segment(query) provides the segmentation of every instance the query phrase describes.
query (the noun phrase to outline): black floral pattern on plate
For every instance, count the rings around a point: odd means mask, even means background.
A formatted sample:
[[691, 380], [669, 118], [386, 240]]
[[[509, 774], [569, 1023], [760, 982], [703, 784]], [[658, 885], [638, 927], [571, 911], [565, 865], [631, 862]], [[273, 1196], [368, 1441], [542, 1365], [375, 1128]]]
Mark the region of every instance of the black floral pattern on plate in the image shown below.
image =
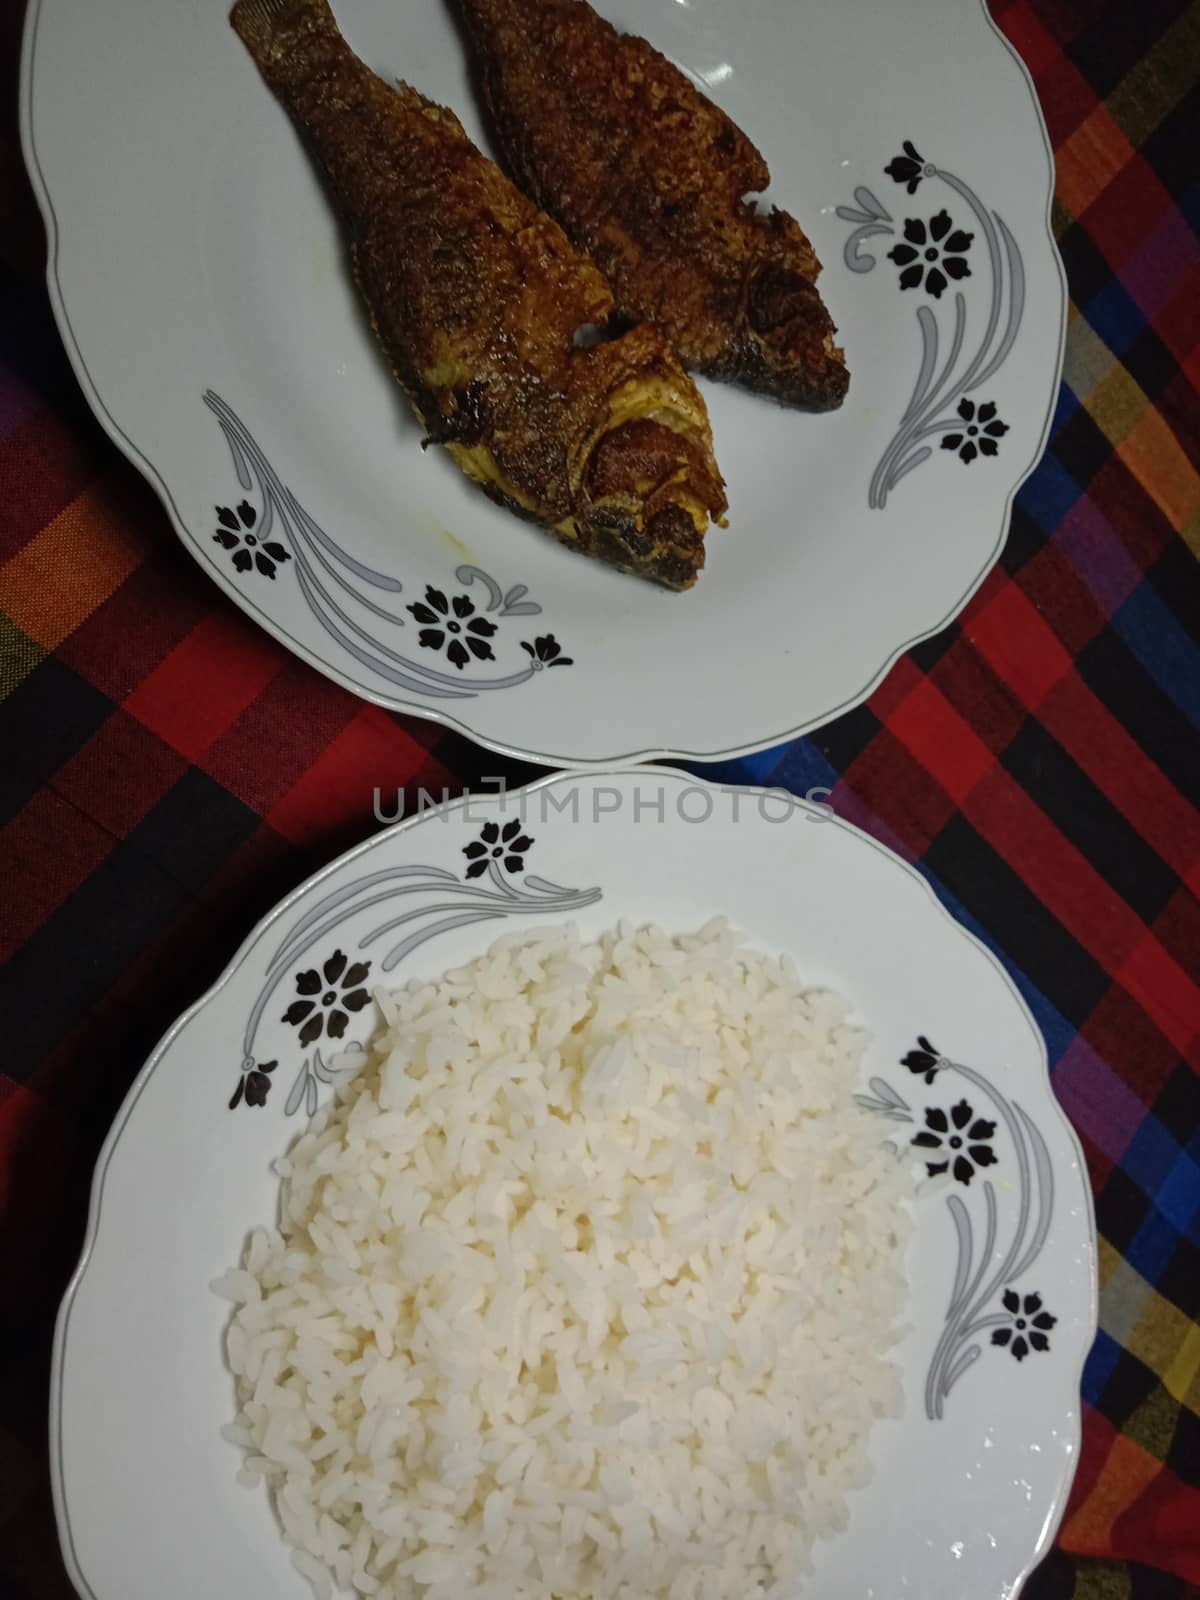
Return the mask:
[[272, 1083], [271, 1076], [277, 1065], [277, 1060], [256, 1063], [244, 1070], [239, 1080], [234, 1093], [229, 1102], [229, 1109], [234, 1111], [243, 1101], [247, 1107], [260, 1107], [265, 1105]]
[[562, 648], [552, 633], [536, 638], [533, 642], [523, 641], [522, 648], [530, 657], [535, 670], [541, 670], [548, 667], [564, 667], [573, 665], [573, 659], [562, 655]]
[[1010, 1319], [1008, 1325], [996, 1328], [991, 1335], [992, 1345], [1007, 1347], [1014, 1358], [1021, 1363], [1030, 1351], [1047, 1352], [1050, 1347], [1048, 1334], [1056, 1326], [1057, 1318], [1043, 1309], [1043, 1303], [1039, 1294], [1032, 1293], [1021, 1296], [1014, 1290], [1008, 1288], [1002, 1296], [1004, 1308]]
[[487, 641], [496, 633], [496, 625], [484, 617], [477, 615], [474, 603], [464, 594], [449, 599], [444, 592], [427, 584], [424, 601], [409, 605], [407, 609], [422, 627], [418, 636], [420, 645], [428, 650], [444, 651], [449, 661], [460, 671], [474, 658], [480, 661], [495, 659], [492, 647]]
[[926, 163], [911, 141], [905, 140], [902, 146], [903, 154], [895, 157], [884, 167], [884, 172], [898, 184], [906, 187], [909, 195], [914, 194], [926, 173]]
[[254, 569], [267, 578], [274, 580], [277, 566], [292, 559], [283, 544], [273, 540], [263, 540], [254, 532], [258, 519], [257, 510], [244, 499], [235, 510], [228, 507], [215, 507], [219, 526], [212, 538], [228, 552], [232, 552], [233, 567], [240, 573], [247, 573]]
[[900, 1061], [910, 1072], [924, 1077], [926, 1084], [933, 1085], [941, 1064], [941, 1057], [936, 1048], [926, 1036], [918, 1036], [917, 1048], [909, 1051]]
[[996, 1123], [976, 1117], [972, 1106], [964, 1099], [947, 1111], [936, 1107], [925, 1109], [925, 1129], [915, 1135], [911, 1141], [914, 1146], [936, 1154], [940, 1159], [926, 1160], [928, 1175], [936, 1176], [951, 1170], [955, 1181], [969, 1186], [978, 1168], [994, 1165], [997, 1159], [991, 1144], [996, 1132]]
[[913, 218], [906, 219], [903, 226], [905, 242], [893, 247], [887, 254], [901, 269], [899, 283], [901, 290], [924, 286], [928, 294], [939, 300], [951, 279], [960, 280], [970, 275], [970, 268], [964, 256], [975, 236], [961, 229], [954, 229], [949, 213], [943, 208], [927, 222]]
[[463, 853], [469, 859], [465, 877], [472, 879], [483, 876], [493, 861], [502, 863], [509, 873], [520, 873], [525, 865], [524, 856], [534, 842], [531, 837], [522, 834], [520, 818], [513, 818], [501, 828], [499, 824], [492, 822], [485, 824], [478, 839], [464, 847]]
[[299, 1027], [299, 1042], [304, 1046], [312, 1044], [325, 1034], [333, 1040], [344, 1036], [349, 1021], [348, 1012], [358, 1012], [369, 1003], [370, 995], [363, 986], [370, 972], [370, 962], [358, 962], [348, 966], [346, 955], [338, 948], [323, 964], [320, 970], [308, 969], [297, 974], [295, 982], [299, 997], [290, 1004], [282, 1019], [286, 1023]]
[[983, 403], [977, 408], [973, 402], [965, 398], [959, 402], [957, 410], [963, 426], [945, 434], [941, 441], [941, 448], [956, 451], [961, 461], [968, 464], [979, 455], [996, 456], [998, 449], [998, 440], [1008, 432], [1008, 426], [996, 416], [996, 405], [992, 402]]

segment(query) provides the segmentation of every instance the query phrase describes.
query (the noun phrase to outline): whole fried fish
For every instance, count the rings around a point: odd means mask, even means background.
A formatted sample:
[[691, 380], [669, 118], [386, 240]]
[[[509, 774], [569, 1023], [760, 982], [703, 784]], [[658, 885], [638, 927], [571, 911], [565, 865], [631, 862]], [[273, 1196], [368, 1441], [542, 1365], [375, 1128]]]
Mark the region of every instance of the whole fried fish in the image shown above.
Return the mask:
[[484, 93], [507, 167], [528, 194], [560, 222], [574, 243], [589, 253], [612, 284], [621, 314], [662, 327], [686, 367], [769, 394], [785, 403], [821, 412], [842, 404], [850, 380], [830, 316], [814, 284], [821, 266], [798, 222], [778, 208], [761, 215], [745, 197], [767, 190], [771, 175], [763, 156], [736, 124], [644, 39], [615, 29], [584, 0], [458, 0], [477, 54]]
[[579, 330], [607, 323], [613, 309], [612, 291], [597, 269], [469, 140], [456, 117], [407, 86], [389, 87], [350, 51], [325, 0], [238, 0], [230, 17], [270, 88], [292, 117], [326, 180], [349, 240], [355, 275], [386, 355], [426, 429], [494, 499], [537, 521], [574, 548], [672, 588], [690, 587], [704, 562], [704, 533], [727, 508], [704, 402], [657, 329], [647, 325], [586, 347]]

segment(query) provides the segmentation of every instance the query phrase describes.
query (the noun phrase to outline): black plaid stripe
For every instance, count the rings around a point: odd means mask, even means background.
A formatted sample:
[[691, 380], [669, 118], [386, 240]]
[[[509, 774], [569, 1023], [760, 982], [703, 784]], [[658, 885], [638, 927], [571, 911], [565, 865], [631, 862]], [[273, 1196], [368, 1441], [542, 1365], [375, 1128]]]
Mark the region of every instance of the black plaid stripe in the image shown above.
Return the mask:
[[1127, 728], [1136, 729], [1139, 745], [1184, 797], [1200, 797], [1200, 742], [1185, 715], [1151, 678], [1120, 638], [1107, 627], [1083, 648], [1074, 664], [1078, 674], [1113, 716]]
[[1072, 39], [1066, 48], [1067, 55], [1080, 68], [1101, 99], [1106, 98], [1145, 54], [1151, 50], [1165, 30], [1188, 9], [1188, 0], [1137, 0], [1136, 4], [1124, 3], [1104, 6], [1094, 13], [1088, 25]]
[[[1151, 1567], [1132, 1563], [1128, 1569], [1131, 1587], [1129, 1600], [1197, 1600], [1200, 1590], [1196, 1585]], [[1098, 1593], [1097, 1600], [1102, 1600]]]
[[1151, 922], [1176, 890], [1179, 879], [1125, 817], [1089, 779], [1040, 722], [1029, 716], [1002, 756], [1002, 764], [1027, 791], [1038, 796], [1040, 807], [1095, 869], [1147, 924]]
[[1157, 402], [1163, 419], [1172, 430], [1185, 456], [1193, 462], [1200, 461], [1200, 405], [1197, 401], [1196, 390], [1183, 374], [1179, 373], [1160, 393]]
[[22, 1082], [75, 1022], [95, 1005], [142, 948], [159, 934], [181, 902], [177, 886], [161, 871], [148, 870], [146, 862], [134, 857], [127, 845], [116, 849], [14, 955], [4, 976], [8, 1073]]
[[1200, 1417], [1187, 1404], [1181, 1407], [1174, 1435], [1166, 1461], [1167, 1466], [1187, 1481], [1194, 1478], [1197, 1464], [1200, 1460]]
[[1141, 1187], [1118, 1166], [1113, 1168], [1095, 1196], [1096, 1222], [1098, 1233], [1120, 1254], [1125, 1254], [1141, 1226], [1150, 1204]]
[[1159, 598], [1185, 630], [1200, 645], [1200, 565], [1183, 541], [1177, 539], [1171, 541], [1151, 567], [1147, 575]]
[[880, 732], [883, 723], [864, 703], [813, 734], [815, 745], [838, 772], [845, 772]]
[[1014, 967], [1025, 972], [1038, 972], [1041, 992], [1065, 1019], [1080, 1027], [1111, 983], [1102, 966], [1085, 952], [1014, 871], [959, 813], [954, 815], [923, 856], [925, 866], [986, 928]]
[[1056, 1548], [1047, 1557], [1032, 1573], [1021, 1592], [1021, 1600], [1065, 1600], [1073, 1595], [1075, 1584], [1075, 1563], [1073, 1558]]
[[1104, 1386], [1099, 1402], [1104, 1415], [1121, 1431], [1126, 1423], [1155, 1393], [1161, 1391], [1160, 1381], [1153, 1371], [1128, 1350], [1122, 1350]]
[[1085, 489], [1092, 481], [1112, 460], [1112, 445], [1103, 432], [1084, 408], [1080, 407], [1056, 432], [1053, 443], [1053, 455], [1071, 475], [1081, 489]]
[[1154, 168], [1156, 176], [1178, 204], [1194, 192], [1197, 181], [1196, 153], [1200, 146], [1200, 84], [1194, 84], [1189, 92], [1185, 94], [1143, 143], [1141, 151]]
[[[16, 815], [49, 778], [94, 735], [114, 709], [113, 702], [60, 662], [49, 656], [0, 703], [0, 827]], [[46, 705], [54, 704], [55, 717], [46, 717]], [[10, 759], [11, 754], [20, 751], [20, 760]]]
[[[1200, 1250], [1187, 1239], [1178, 1237], [1173, 1251], [1155, 1286], [1160, 1295], [1172, 1301], [1178, 1309], [1194, 1321], [1200, 1321]], [[1194, 1464], [1189, 1475], [1194, 1481], [1198, 1470]]]
[[[1047, 536], [1034, 517], [1022, 508], [1019, 501], [1014, 506], [1008, 535], [1000, 560], [1001, 568], [1011, 577], [1015, 577], [1043, 550], [1047, 542]], [[1052, 440], [1051, 453], [1056, 454]]]
[[259, 823], [258, 815], [199, 769], [192, 767], [158, 802], [129, 836], [129, 845], [191, 894], [200, 891], [234, 850], [253, 833]]
[[30, 1074], [77, 1020], [89, 1013], [143, 950], [150, 946], [226, 858], [259, 825], [254, 813], [194, 768], [183, 777], [15, 954], [3, 978], [6, 995], [6, 1070], [20, 1081]]
[[1085, 305], [1112, 281], [1112, 271], [1098, 246], [1082, 226], [1068, 219], [1063, 211], [1064, 228], [1057, 236], [1058, 247], [1063, 260], [1071, 299], [1078, 305]]
[[908, 657], [923, 673], [928, 674], [943, 660], [961, 638], [961, 627], [958, 622], [954, 622], [930, 638], [919, 643], [909, 650]]
[[1153, 328], [1147, 324], [1123, 353], [1122, 358], [1123, 365], [1151, 402], [1156, 403], [1178, 372], [1178, 364]]
[[1196, 1136], [1200, 1095], [1200, 1078], [1187, 1062], [1180, 1060], [1155, 1099], [1154, 1114], [1181, 1147], [1186, 1147]]

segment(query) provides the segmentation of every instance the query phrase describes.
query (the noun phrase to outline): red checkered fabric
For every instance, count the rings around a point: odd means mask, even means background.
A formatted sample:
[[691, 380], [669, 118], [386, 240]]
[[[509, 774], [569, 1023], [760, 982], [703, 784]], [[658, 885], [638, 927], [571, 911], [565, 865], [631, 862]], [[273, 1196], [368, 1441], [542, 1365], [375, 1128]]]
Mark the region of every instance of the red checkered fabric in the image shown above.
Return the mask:
[[[1047, 458], [1020, 492], [1002, 561], [956, 624], [900, 661], [868, 703], [806, 740], [716, 769], [725, 780], [830, 788], [834, 808], [916, 863], [945, 902], [1002, 957], [1047, 1035], [1056, 1091], [1084, 1140], [1100, 1231], [1101, 1331], [1084, 1375], [1085, 1428], [1081, 1468], [1056, 1547], [1025, 1590], [1030, 1600], [1197, 1600], [1200, 1595], [1200, 719], [1200, 242], [1200, 4], [1171, 0], [995, 0], [995, 16], [1032, 71], [1058, 158], [1055, 224], [1072, 296], [1065, 374]], [[49, 1503], [45, 1441], [49, 1343], [56, 1306], [80, 1246], [93, 1158], [135, 1071], [165, 1028], [214, 978], [253, 921], [308, 872], [373, 829], [373, 791], [457, 790], [489, 773], [515, 784], [537, 774], [477, 751], [458, 736], [365, 706], [295, 661], [224, 600], [177, 545], [154, 498], [102, 437], [72, 379], [42, 288], [43, 245], [11, 118], [0, 126], [0, 806], [0, 1342], [0, 1594], [19, 1600], [67, 1600]], [[0, 71], [15, 90], [21, 0], [0, 0]]]

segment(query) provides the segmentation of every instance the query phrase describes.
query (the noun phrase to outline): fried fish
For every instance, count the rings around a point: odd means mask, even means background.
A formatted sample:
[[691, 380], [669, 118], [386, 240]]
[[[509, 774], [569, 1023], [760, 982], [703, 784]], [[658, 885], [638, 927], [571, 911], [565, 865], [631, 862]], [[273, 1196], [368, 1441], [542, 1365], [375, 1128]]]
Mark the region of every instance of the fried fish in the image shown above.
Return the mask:
[[645, 39], [616, 30], [584, 0], [458, 0], [476, 52], [483, 91], [507, 168], [528, 194], [561, 223], [569, 237], [592, 257], [613, 286], [620, 313], [664, 329], [684, 365], [714, 378], [736, 382], [801, 408], [822, 412], [842, 404], [850, 380], [832, 321], [815, 284], [821, 265], [797, 221], [778, 208], [761, 215], [746, 197], [766, 191], [771, 174], [761, 153], [739, 127]]
[[704, 563], [704, 532], [727, 509], [704, 402], [659, 331], [646, 323], [598, 343], [579, 338], [582, 329], [606, 326], [614, 309], [610, 287], [592, 262], [471, 143], [455, 115], [403, 84], [393, 88], [370, 71], [343, 40], [326, 0], [238, 0], [230, 18], [268, 85], [295, 122], [327, 184], [348, 238], [354, 273], [383, 349], [426, 430], [489, 495], [577, 549], [673, 589], [690, 587]]

